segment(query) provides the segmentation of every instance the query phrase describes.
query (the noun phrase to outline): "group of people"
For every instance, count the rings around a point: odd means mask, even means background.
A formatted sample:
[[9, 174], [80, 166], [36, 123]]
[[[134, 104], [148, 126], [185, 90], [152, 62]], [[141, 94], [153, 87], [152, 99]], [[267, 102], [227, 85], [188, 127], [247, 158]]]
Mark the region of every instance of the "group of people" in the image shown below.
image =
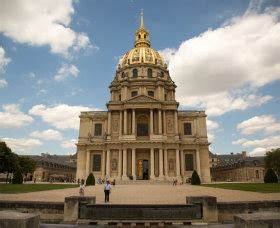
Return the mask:
[[183, 181], [179, 182], [177, 179], [173, 179], [172, 182], [173, 187], [174, 186], [179, 185], [183, 185]]

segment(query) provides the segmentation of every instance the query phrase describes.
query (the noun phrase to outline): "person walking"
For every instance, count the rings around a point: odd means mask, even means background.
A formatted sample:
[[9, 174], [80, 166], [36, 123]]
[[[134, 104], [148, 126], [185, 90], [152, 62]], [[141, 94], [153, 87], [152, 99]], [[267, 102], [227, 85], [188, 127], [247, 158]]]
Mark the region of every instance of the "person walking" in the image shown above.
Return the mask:
[[104, 187], [105, 199], [105, 203], [108, 202], [109, 202], [109, 196], [111, 189], [111, 185], [109, 180], [108, 179]]
[[83, 184], [81, 183], [79, 190], [79, 192], [80, 196], [84, 196], [85, 190], [85, 184]]

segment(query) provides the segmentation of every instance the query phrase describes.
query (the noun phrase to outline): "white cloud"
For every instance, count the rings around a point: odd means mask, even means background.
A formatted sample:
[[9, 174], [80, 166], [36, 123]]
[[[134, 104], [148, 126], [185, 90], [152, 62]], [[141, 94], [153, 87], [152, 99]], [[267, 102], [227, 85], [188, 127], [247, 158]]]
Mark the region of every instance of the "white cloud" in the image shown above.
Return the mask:
[[92, 109], [88, 107], [80, 106], [72, 106], [65, 104], [59, 104], [55, 106], [47, 107], [45, 105], [41, 104], [40, 105], [36, 105], [32, 107], [29, 111], [29, 114], [37, 116], [40, 116], [43, 120], [45, 122], [59, 129], [73, 129], [78, 130], [79, 128], [79, 116], [81, 111], [88, 111], [92, 110], [93, 111], [98, 109]]
[[219, 127], [219, 124], [217, 122], [207, 119], [206, 121], [207, 129], [208, 133], [207, 131], [208, 140], [209, 142], [213, 142], [213, 141], [215, 137], [214, 133], [216, 132], [214, 131], [217, 131]]
[[7, 143], [7, 145], [13, 150], [11, 151], [18, 152], [28, 152], [28, 151], [41, 145], [42, 145], [42, 142], [37, 139], [27, 138], [3, 138], [2, 140]]
[[72, 77], [70, 76], [77, 77], [79, 73], [79, 70], [75, 65], [71, 64], [72, 65], [68, 64], [62, 64], [62, 65], [58, 70], [55, 76], [54, 77], [55, 80], [57, 81], [61, 81], [67, 78], [68, 77]]
[[0, 88], [6, 87], [8, 84], [6, 80], [4, 79], [0, 79]]
[[66, 140], [61, 143], [61, 147], [64, 148], [76, 148], [76, 145], [74, 145], [78, 142], [77, 141], [76, 139], [72, 139], [70, 140]]
[[196, 37], [190, 39], [183, 42], [175, 52], [168, 49], [162, 50], [162, 53], [166, 53], [169, 64], [170, 73], [177, 85], [180, 85], [177, 90], [177, 97], [183, 106], [194, 106], [206, 109], [207, 115], [221, 115], [227, 112], [235, 110], [244, 110], [251, 107], [258, 106], [270, 100], [272, 96], [263, 96], [257, 93], [259, 88], [273, 81], [280, 79], [280, 25], [279, 20], [280, 10], [274, 8], [259, 14], [248, 11], [243, 16], [235, 17], [225, 23], [222, 27], [215, 29], [210, 29]]
[[25, 114], [19, 110], [19, 105], [17, 104], [8, 104], [2, 106], [3, 110], [4, 111], [0, 112], [0, 128], [16, 128], [21, 127], [25, 125], [27, 125], [33, 122], [33, 118], [30, 116], [26, 114]]
[[7, 58], [5, 55], [5, 49], [4, 51], [3, 47], [0, 46], [0, 73], [4, 71], [4, 67], [10, 62], [10, 58]]
[[242, 122], [237, 125], [237, 129], [243, 134], [249, 135], [257, 132], [264, 132], [267, 134], [269, 134], [280, 131], [280, 122], [276, 122], [278, 121], [271, 115], [264, 115], [260, 116], [256, 116]]
[[58, 131], [51, 129], [49, 129], [47, 130], [39, 132], [41, 131], [35, 131], [30, 134], [30, 136], [34, 138], [38, 138], [44, 140], [62, 140], [63, 138], [62, 134]]
[[161, 50], [158, 52], [162, 55], [160, 56], [163, 56], [165, 61], [168, 63], [169, 63], [170, 59], [173, 57], [177, 50], [173, 48], [167, 48], [162, 50]]
[[26, 43], [35, 46], [49, 45], [52, 53], [60, 53], [58, 54], [68, 55], [71, 49], [76, 50], [90, 46], [90, 41], [88, 37], [85, 33], [80, 33], [73, 31], [70, 27], [71, 17], [74, 13], [73, 2], [72, 0], [35, 0], [37, 1], [29, 0], [21, 1], [23, 0], [1, 0], [0, 15], [0, 32], [17, 42], [22, 43]]

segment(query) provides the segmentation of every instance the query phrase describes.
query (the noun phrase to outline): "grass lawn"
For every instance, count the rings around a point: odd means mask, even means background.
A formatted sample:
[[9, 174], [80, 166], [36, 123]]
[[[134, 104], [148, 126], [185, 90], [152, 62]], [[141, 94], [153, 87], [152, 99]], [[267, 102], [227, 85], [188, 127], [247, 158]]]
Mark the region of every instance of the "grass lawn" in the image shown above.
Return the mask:
[[9, 193], [13, 194], [16, 193], [23, 193], [41, 191], [52, 190], [70, 188], [74, 188], [79, 186], [76, 184], [20, 184], [0, 184], [0, 193]]
[[280, 183], [266, 183], [268, 184], [262, 183], [223, 183], [219, 184], [203, 184], [202, 186], [212, 187], [215, 188], [219, 188], [235, 190], [248, 191], [254, 192], [269, 193], [276, 193], [280, 192]]

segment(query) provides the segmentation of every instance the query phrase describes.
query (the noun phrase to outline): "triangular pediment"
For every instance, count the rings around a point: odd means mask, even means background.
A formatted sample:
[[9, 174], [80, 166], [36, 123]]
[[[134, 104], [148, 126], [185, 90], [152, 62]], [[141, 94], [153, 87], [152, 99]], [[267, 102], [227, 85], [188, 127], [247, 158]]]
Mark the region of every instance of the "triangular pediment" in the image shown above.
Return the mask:
[[157, 103], [160, 101], [156, 99], [145, 95], [139, 95], [137, 96], [136, 96], [127, 100], [126, 102], [129, 103]]

